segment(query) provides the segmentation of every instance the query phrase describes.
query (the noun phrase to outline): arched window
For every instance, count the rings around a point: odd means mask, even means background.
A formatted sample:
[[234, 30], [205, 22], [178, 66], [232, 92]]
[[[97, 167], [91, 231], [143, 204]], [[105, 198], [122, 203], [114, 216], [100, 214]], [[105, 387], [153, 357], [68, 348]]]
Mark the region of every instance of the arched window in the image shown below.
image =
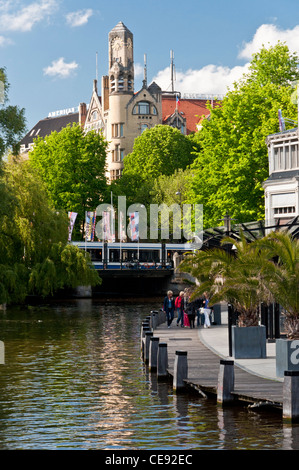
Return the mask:
[[150, 105], [148, 102], [144, 101], [139, 101], [135, 106], [133, 110], [133, 114], [142, 114], [140, 115], [150, 114]]
[[141, 135], [147, 128], [148, 130], [148, 125], [146, 124], [142, 124], [141, 127]]
[[132, 90], [133, 88], [133, 80], [131, 75], [129, 75], [128, 78], [128, 90]]
[[124, 90], [124, 77], [121, 73], [118, 78], [118, 90], [120, 91]]
[[114, 92], [115, 90], [115, 79], [114, 75], [111, 75], [110, 79], [111, 87], [111, 92]]

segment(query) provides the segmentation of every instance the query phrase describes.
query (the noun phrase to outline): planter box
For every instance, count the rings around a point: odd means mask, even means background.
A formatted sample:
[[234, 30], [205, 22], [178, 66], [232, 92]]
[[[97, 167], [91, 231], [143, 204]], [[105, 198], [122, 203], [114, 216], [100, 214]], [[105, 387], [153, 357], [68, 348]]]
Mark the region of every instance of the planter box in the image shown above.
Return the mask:
[[262, 325], [259, 326], [245, 327], [232, 326], [232, 353], [233, 357], [240, 359], [245, 359], [266, 358], [266, 327]]
[[276, 373], [277, 377], [283, 377], [285, 371], [299, 371], [299, 340], [281, 339], [276, 339]]

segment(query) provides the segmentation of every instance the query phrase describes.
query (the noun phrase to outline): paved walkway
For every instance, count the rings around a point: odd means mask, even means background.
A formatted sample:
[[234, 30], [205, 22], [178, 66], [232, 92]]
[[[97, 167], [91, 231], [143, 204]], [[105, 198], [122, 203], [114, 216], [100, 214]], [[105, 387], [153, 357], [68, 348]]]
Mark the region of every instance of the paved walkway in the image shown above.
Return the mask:
[[[266, 351], [268, 356], [264, 359], [237, 359], [233, 358], [235, 365], [237, 365], [241, 368], [252, 374], [273, 380], [283, 382], [283, 378], [276, 377], [276, 346], [275, 342], [271, 343], [267, 342]], [[209, 328], [206, 329], [201, 326], [197, 328], [199, 338], [204, 345], [219, 356], [226, 359], [229, 358], [228, 324], [222, 325], [213, 325]], [[174, 329], [176, 326], [172, 326]]]

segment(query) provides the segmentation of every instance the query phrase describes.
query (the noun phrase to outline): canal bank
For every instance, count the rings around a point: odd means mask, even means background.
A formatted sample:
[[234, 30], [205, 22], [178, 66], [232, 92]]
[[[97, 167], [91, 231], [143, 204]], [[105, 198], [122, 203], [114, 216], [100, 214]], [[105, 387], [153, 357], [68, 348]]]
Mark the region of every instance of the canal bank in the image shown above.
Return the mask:
[[[192, 329], [178, 327], [175, 320], [169, 329], [161, 317], [161, 313], [152, 313], [151, 317], [157, 315], [161, 321], [150, 319], [153, 326], [153, 338], [167, 346], [167, 371], [173, 382], [174, 391], [184, 391], [189, 387], [196, 389], [202, 396], [213, 396], [220, 403], [224, 405], [242, 402], [253, 408], [262, 408], [267, 407], [282, 411], [283, 418], [293, 422], [298, 422], [298, 406], [297, 391], [298, 374], [287, 374], [282, 378], [276, 376], [276, 360], [275, 343], [271, 342], [267, 343], [267, 353], [264, 359], [235, 359], [229, 356], [229, 342], [227, 325], [215, 325], [206, 329], [201, 326]], [[290, 383], [289, 375], [295, 376], [295, 381]], [[178, 385], [178, 376], [180, 381]]]

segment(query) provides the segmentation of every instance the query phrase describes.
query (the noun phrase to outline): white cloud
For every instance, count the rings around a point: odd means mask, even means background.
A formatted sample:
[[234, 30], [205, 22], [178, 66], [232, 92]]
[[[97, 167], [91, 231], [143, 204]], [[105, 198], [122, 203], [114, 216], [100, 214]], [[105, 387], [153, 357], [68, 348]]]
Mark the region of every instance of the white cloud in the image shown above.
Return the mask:
[[67, 23], [72, 27], [76, 27], [81, 26], [87, 23], [89, 19], [92, 15], [94, 10], [90, 9], [84, 9], [86, 10], [81, 10], [67, 14], [66, 17]]
[[134, 75], [135, 77], [139, 77], [143, 76], [144, 70], [144, 66], [139, 63], [134, 63]]
[[13, 41], [10, 39], [6, 37], [2, 36], [0, 36], [0, 47], [4, 47], [8, 45], [13, 44]]
[[292, 29], [283, 30], [275, 25], [271, 24], [263, 24], [258, 28], [250, 42], [244, 43], [238, 57], [242, 59], [247, 59], [251, 60], [252, 54], [258, 52], [263, 46], [267, 47], [268, 45], [272, 46], [276, 45], [278, 41], [285, 42], [288, 46], [290, 51], [299, 53], [299, 24]]
[[66, 63], [64, 58], [62, 57], [54, 61], [53, 61], [51, 65], [43, 69], [44, 75], [61, 78], [67, 78], [78, 68], [78, 64], [74, 61], [69, 63]]
[[17, 31], [24, 32], [31, 31], [34, 25], [48, 18], [57, 8], [57, 0], [42, 0], [33, 2], [26, 6], [20, 6], [20, 1], [14, 2], [9, 0], [0, 2], [0, 30], [5, 31]]
[[[249, 64], [252, 58], [252, 54], [259, 51], [264, 44], [265, 48], [269, 45], [274, 46], [279, 41], [284, 42], [288, 45], [290, 52], [297, 52], [299, 56], [299, 24], [292, 29], [283, 30], [272, 24], [262, 24], [256, 31], [251, 41], [243, 43], [240, 49], [237, 59], [246, 60], [245, 64], [229, 67], [210, 64], [205, 66], [198, 70], [190, 69], [186, 71], [176, 71], [175, 89], [183, 94], [226, 94], [228, 88], [232, 88], [234, 82], [240, 79], [248, 70]], [[153, 79], [163, 90], [170, 91], [171, 87], [171, 81], [170, 66], [163, 70], [159, 71]]]
[[[225, 94], [235, 81], [242, 77], [243, 74], [247, 72], [249, 63], [242, 66], [236, 66], [232, 68], [210, 64], [198, 70], [189, 69], [185, 72], [180, 71], [176, 71], [175, 89], [183, 94], [185, 93], [204, 94]], [[170, 67], [167, 67], [156, 75], [153, 79], [164, 91], [170, 91], [171, 81]]]

